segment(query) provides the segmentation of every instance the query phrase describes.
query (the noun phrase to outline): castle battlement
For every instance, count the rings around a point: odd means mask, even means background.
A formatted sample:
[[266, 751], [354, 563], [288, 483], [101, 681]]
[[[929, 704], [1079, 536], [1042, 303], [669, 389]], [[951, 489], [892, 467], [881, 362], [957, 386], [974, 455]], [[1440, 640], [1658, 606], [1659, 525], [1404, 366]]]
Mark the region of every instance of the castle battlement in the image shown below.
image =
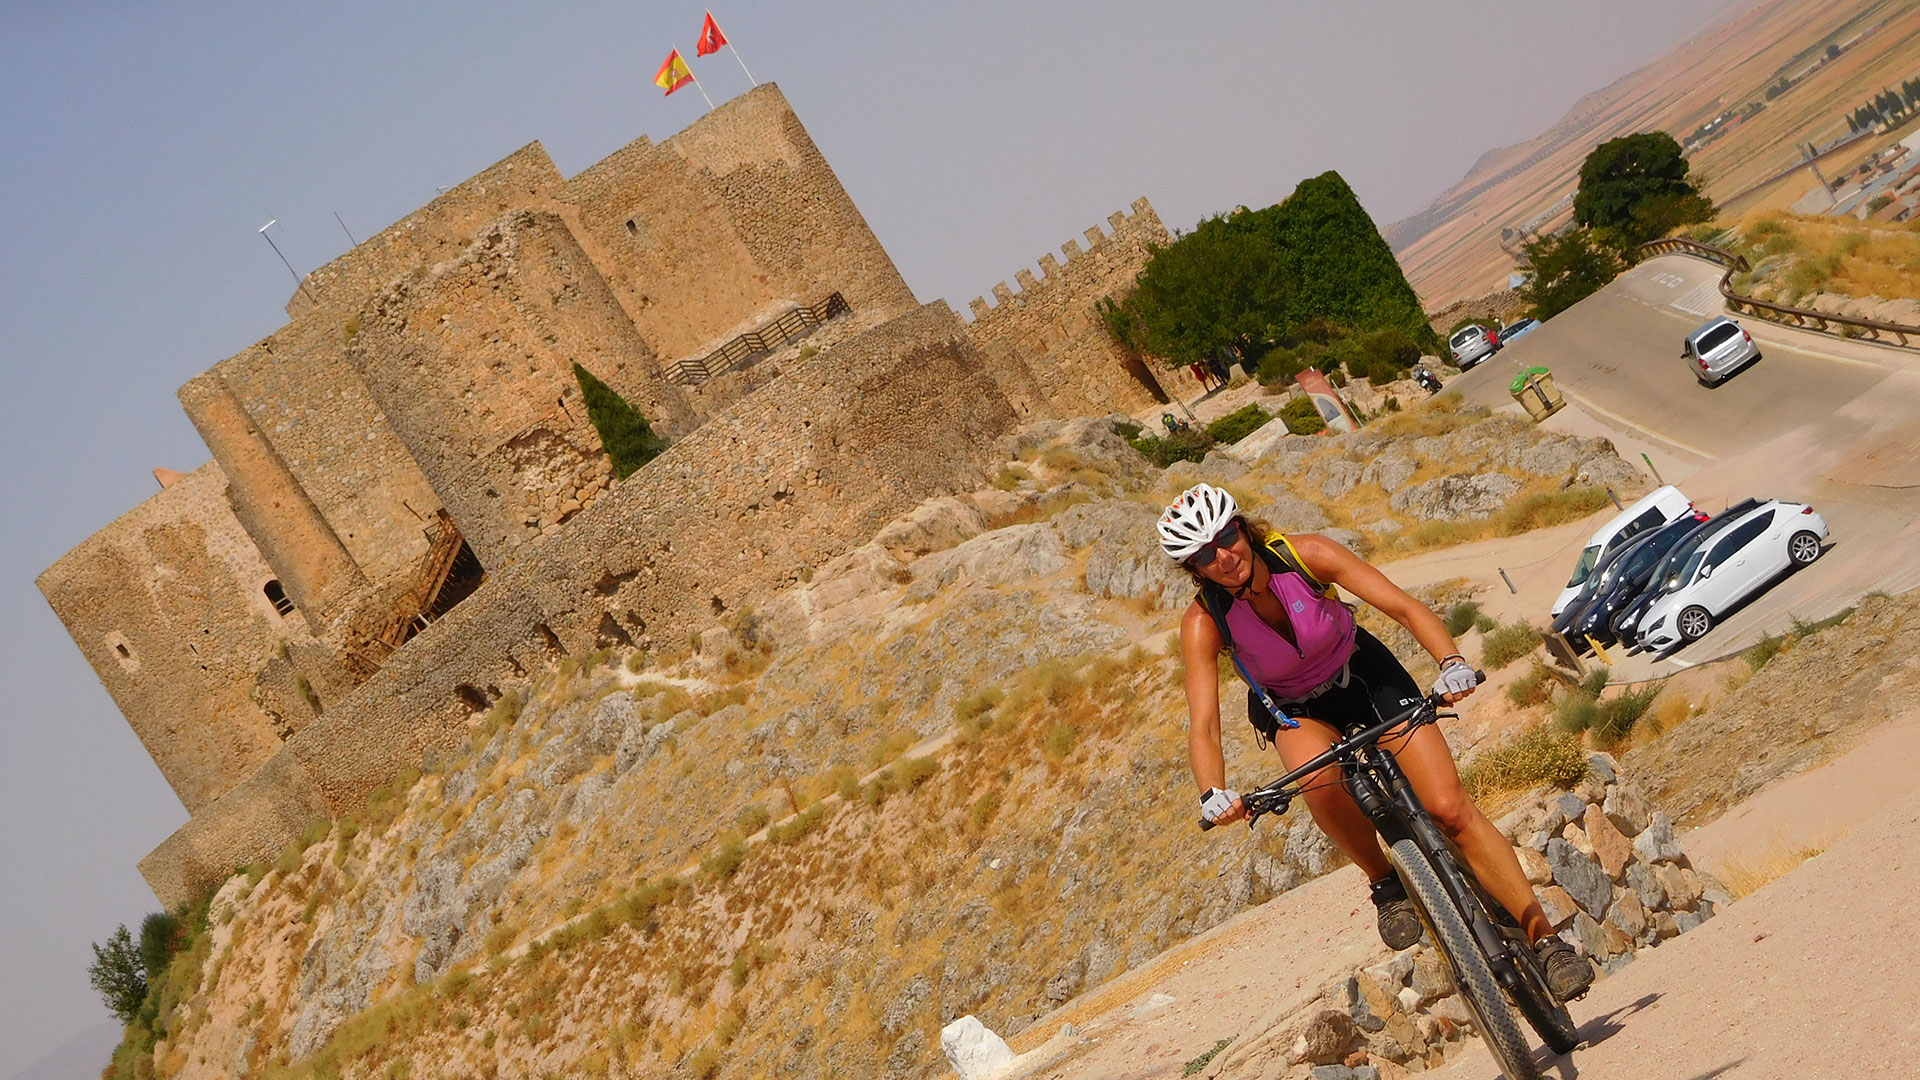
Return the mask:
[[1088, 246], [1083, 250], [1078, 241], [1068, 240], [1059, 248], [1068, 261], [1064, 265], [1049, 252], [1039, 258], [1040, 275], [1036, 275], [1028, 268], [1015, 271], [1018, 293], [1001, 281], [990, 290], [997, 303], [990, 304], [982, 297], [975, 298], [967, 304], [975, 322], [994, 317], [1010, 305], [1017, 307], [1026, 303], [1029, 295], [1060, 280], [1063, 270], [1071, 272], [1063, 287], [1070, 290], [1081, 289], [1087, 279], [1111, 276], [1101, 269], [1086, 273], [1087, 267], [1074, 268], [1075, 263], [1090, 257], [1103, 257], [1117, 245], [1121, 250], [1119, 258], [1133, 266], [1135, 274], [1144, 262], [1144, 252], [1149, 246], [1170, 243], [1171, 237], [1146, 198], [1142, 197], [1131, 203], [1132, 214], [1117, 210], [1106, 219], [1108, 231], [1103, 231], [1099, 225], [1089, 226], [1083, 234]]

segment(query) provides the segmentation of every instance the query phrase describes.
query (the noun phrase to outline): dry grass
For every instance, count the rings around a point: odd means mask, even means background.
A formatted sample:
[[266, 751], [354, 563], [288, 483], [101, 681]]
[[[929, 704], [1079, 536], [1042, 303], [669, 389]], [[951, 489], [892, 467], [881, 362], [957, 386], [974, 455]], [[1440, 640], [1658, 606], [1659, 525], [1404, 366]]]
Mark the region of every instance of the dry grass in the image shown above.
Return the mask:
[[1776, 261], [1747, 286], [1773, 298], [1791, 300], [1813, 291], [1888, 298], [1920, 296], [1920, 228], [1914, 223], [1863, 223], [1851, 218], [1814, 217], [1768, 213], [1751, 216], [1740, 224], [1741, 249], [1753, 263], [1770, 257]]
[[1742, 899], [1793, 870], [1809, 859], [1821, 854], [1831, 845], [1824, 843], [1817, 846], [1805, 845], [1782, 845], [1753, 858], [1729, 861], [1718, 875], [1735, 899]]
[[1520, 733], [1503, 745], [1474, 757], [1461, 772], [1462, 782], [1471, 797], [1491, 816], [1502, 808], [1500, 801], [1542, 784], [1569, 788], [1586, 775], [1589, 766], [1577, 736], [1537, 726]]

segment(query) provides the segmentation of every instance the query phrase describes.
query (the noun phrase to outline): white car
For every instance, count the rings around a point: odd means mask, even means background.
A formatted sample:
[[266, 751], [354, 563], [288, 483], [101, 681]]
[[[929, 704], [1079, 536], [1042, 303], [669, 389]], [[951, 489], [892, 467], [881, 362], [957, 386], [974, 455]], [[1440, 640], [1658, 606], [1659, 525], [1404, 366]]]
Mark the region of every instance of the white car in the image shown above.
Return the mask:
[[1697, 379], [1705, 386], [1714, 386], [1735, 372], [1758, 359], [1760, 354], [1750, 335], [1733, 319], [1722, 316], [1710, 320], [1685, 338], [1681, 356]]
[[1499, 347], [1498, 338], [1484, 328], [1476, 324], [1471, 324], [1456, 331], [1449, 340], [1451, 357], [1455, 365], [1464, 371], [1493, 354]]
[[1589, 576], [1605, 555], [1626, 542], [1693, 511], [1693, 503], [1673, 485], [1667, 485], [1657, 489], [1623, 510], [1594, 533], [1583, 550], [1566, 587], [1551, 607], [1551, 616], [1557, 618], [1580, 593]]
[[1640, 642], [1653, 651], [1664, 652], [1704, 636], [1721, 616], [1770, 583], [1784, 571], [1808, 565], [1820, 557], [1829, 530], [1824, 518], [1807, 505], [1777, 501], [1764, 502], [1716, 533], [1714, 539], [1695, 550], [1672, 578], [1673, 586], [1642, 616]]

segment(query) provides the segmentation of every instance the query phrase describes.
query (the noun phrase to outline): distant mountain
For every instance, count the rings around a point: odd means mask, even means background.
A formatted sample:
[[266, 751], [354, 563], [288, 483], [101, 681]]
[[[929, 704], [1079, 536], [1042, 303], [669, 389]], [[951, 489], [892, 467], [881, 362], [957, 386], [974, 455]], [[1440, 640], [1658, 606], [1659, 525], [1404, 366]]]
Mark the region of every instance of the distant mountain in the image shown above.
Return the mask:
[[82, 1031], [36, 1062], [12, 1076], [9, 1080], [97, 1080], [110, 1062], [114, 1049], [122, 1038], [123, 1026], [118, 1021], [107, 1020]]
[[[1428, 310], [1499, 288], [1515, 262], [1501, 242], [1515, 247], [1521, 232], [1540, 230], [1565, 218], [1585, 154], [1604, 140], [1636, 131], [1664, 130], [1683, 138], [1707, 122], [1754, 102], [1765, 106], [1721, 128], [1724, 133], [1693, 154], [1694, 169], [1708, 177], [1708, 194], [1720, 203], [1738, 198], [1737, 212], [1755, 187], [1771, 180], [1801, 188], [1814, 182], [1778, 175], [1795, 161], [1800, 142], [1822, 143], [1846, 131], [1845, 112], [1869, 95], [1914, 74], [1920, 49], [1920, 0], [1763, 0], [1728, 13], [1646, 66], [1578, 101], [1555, 125], [1530, 140], [1484, 153], [1463, 178], [1419, 212], [1382, 230]], [[1784, 76], [1793, 80], [1791, 89], [1768, 100], [1767, 89]]]

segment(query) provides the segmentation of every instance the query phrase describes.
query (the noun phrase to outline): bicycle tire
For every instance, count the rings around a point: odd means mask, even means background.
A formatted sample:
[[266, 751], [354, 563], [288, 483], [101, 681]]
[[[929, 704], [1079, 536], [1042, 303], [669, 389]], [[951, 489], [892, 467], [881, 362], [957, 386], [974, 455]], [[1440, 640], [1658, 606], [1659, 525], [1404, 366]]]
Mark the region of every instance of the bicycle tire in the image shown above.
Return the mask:
[[1521, 985], [1515, 993], [1509, 995], [1529, 1024], [1551, 1050], [1559, 1054], [1569, 1054], [1582, 1040], [1565, 1005], [1553, 997], [1547, 985], [1545, 973], [1532, 949], [1516, 942], [1514, 962], [1521, 976]]
[[1476, 940], [1424, 854], [1412, 839], [1403, 839], [1391, 844], [1387, 854], [1419, 911], [1437, 949], [1453, 975], [1456, 987], [1475, 1019], [1480, 1034], [1508, 1080], [1541, 1080], [1532, 1048]]
[[1523, 984], [1515, 991], [1508, 991], [1508, 998], [1550, 1049], [1559, 1054], [1568, 1054], [1582, 1041], [1567, 1007], [1550, 993], [1545, 972], [1517, 920], [1490, 896], [1455, 849], [1453, 853], [1458, 868], [1469, 884], [1485, 915], [1509, 943], [1513, 953], [1513, 962]]

